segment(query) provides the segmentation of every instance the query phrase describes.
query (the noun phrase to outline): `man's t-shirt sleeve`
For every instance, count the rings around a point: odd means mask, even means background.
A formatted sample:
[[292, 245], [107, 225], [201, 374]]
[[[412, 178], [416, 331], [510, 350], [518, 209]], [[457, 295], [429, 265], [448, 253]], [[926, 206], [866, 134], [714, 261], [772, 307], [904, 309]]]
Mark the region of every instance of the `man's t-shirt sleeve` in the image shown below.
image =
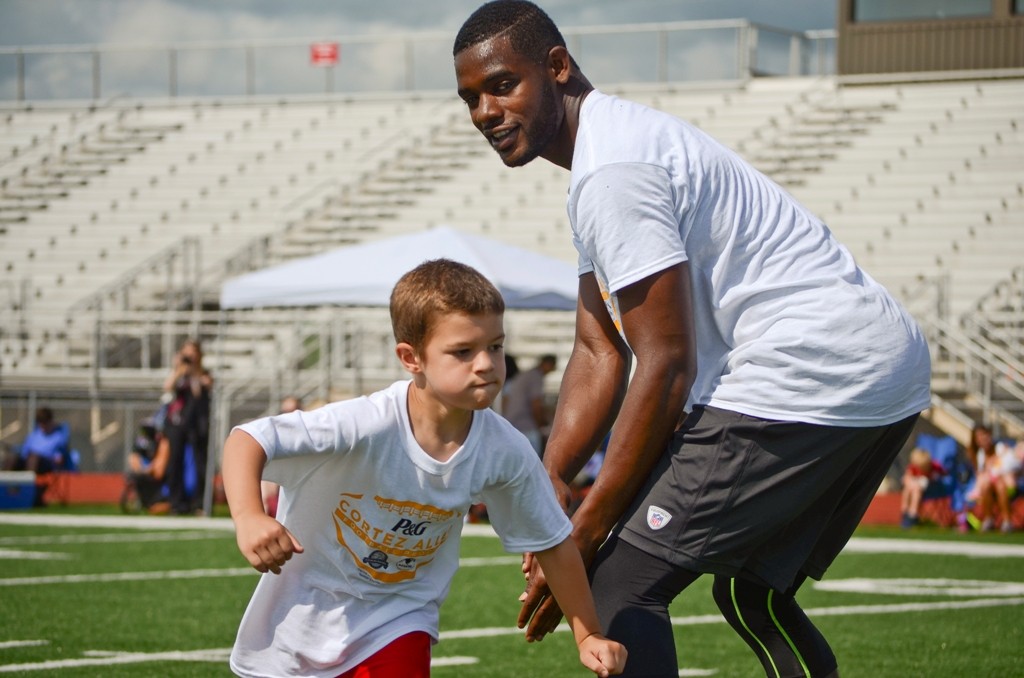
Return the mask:
[[629, 162], [605, 165], [588, 174], [581, 182], [575, 193], [574, 243], [580, 255], [580, 275], [599, 268], [605, 278], [610, 292], [614, 292], [668, 267], [688, 259], [680, 232], [676, 191], [665, 168], [645, 163]]

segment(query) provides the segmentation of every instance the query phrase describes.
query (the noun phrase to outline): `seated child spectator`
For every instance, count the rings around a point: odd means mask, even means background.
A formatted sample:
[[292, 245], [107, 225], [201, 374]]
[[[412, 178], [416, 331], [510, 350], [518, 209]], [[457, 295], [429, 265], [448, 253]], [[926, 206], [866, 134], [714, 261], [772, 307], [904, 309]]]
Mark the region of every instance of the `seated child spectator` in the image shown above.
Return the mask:
[[[473, 268], [443, 259], [426, 262], [403, 276], [392, 292], [390, 307], [398, 359], [411, 378], [368, 396], [256, 420], [233, 429], [224, 447], [223, 476], [239, 549], [253, 567], [263, 573], [241, 622], [229, 665], [240, 676], [376, 676], [424, 678], [430, 673], [430, 646], [438, 640], [439, 611], [457, 569], [463, 519], [472, 504], [485, 501], [492, 524], [507, 550], [534, 553], [573, 632], [582, 664], [601, 677], [622, 672], [626, 649], [602, 635], [579, 551], [571, 538], [571, 528], [538, 457], [525, 437], [491, 408], [505, 378], [503, 301], [497, 289]], [[263, 474], [283, 487], [276, 521], [265, 513], [259, 487]]]
[[1012, 444], [994, 439], [991, 429], [983, 425], [976, 425], [973, 430], [968, 452], [969, 459], [975, 466], [976, 483], [973, 491], [968, 498], [977, 502], [981, 521], [979, 529], [983, 531], [991, 531], [995, 525], [997, 517], [1001, 519], [1001, 531], [1010, 532], [1014, 529], [1011, 517], [1010, 503], [1016, 491], [1018, 478], [1021, 468], [1021, 463]]
[[901, 507], [902, 518], [901, 523], [901, 528], [908, 529], [918, 523], [921, 502], [929, 485], [947, 475], [948, 471], [925, 450], [920, 448], [914, 448], [910, 454], [910, 459], [902, 478]]

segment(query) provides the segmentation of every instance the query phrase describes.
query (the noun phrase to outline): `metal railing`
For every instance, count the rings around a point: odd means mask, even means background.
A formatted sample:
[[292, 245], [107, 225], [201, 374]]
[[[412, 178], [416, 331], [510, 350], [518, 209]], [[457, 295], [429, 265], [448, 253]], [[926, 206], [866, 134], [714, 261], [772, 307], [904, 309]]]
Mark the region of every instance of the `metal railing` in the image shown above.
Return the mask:
[[964, 322], [970, 324], [971, 330], [1006, 348], [1015, 357], [1024, 360], [1024, 264], [1011, 270], [1009, 276], [994, 286], [977, 304], [978, 312], [964, 318]]
[[[450, 55], [454, 31], [374, 35], [342, 35], [311, 38], [232, 40], [165, 44], [111, 45], [89, 44], [0, 47], [0, 73], [11, 74], [0, 80], [0, 101], [78, 100], [117, 97], [207, 97], [317, 94], [454, 89]], [[597, 82], [663, 82], [701, 80], [742, 80], [757, 75], [822, 75], [835, 73], [835, 30], [797, 32], [734, 18], [730, 20], [591, 26], [564, 29], [568, 45], [590, 78]], [[337, 65], [312, 66], [309, 55], [312, 43], [338, 42], [341, 54]], [[56, 69], [65, 77], [47, 77]]]
[[1024, 435], [1024, 363], [1008, 352], [988, 343], [982, 343], [963, 329], [937, 317], [921, 318], [921, 323], [933, 354], [941, 366], [941, 374], [933, 373], [933, 379], [939, 377], [959, 386], [965, 395], [981, 413], [982, 420], [1010, 432], [1016, 436]]

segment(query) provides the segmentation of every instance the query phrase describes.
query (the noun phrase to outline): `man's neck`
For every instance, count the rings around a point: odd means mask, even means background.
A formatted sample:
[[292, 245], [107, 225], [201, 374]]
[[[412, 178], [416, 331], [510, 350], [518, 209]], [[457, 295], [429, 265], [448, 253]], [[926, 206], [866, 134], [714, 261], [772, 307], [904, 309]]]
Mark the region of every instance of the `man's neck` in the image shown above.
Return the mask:
[[564, 116], [557, 140], [540, 156], [550, 162], [567, 170], [571, 170], [575, 144], [583, 101], [594, 88], [582, 73], [574, 72], [562, 90]]

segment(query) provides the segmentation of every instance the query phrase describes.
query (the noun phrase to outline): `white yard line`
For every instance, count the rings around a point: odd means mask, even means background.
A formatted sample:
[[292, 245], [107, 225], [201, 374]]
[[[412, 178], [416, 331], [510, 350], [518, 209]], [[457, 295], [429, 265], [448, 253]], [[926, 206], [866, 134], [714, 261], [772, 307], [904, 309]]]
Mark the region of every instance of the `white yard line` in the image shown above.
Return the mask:
[[1024, 557], [1024, 544], [1003, 544], [988, 542], [974, 542], [966, 540], [953, 540], [949, 541], [877, 538], [861, 538], [853, 537], [846, 545], [843, 552], [860, 553], [895, 553], [949, 555], [960, 555], [972, 557]]
[[150, 653], [96, 653], [104, 656], [56, 660], [28, 663], [0, 665], [0, 673], [7, 673], [87, 667], [96, 667], [153, 662], [178, 661], [227, 663], [231, 649], [210, 649], [186, 652], [179, 651]]
[[[124, 572], [72, 575], [62, 575], [0, 578], [0, 587], [114, 582], [191, 579], [225, 577], [252, 576], [260, 576], [251, 566], [238, 568], [209, 568], [185, 570]], [[482, 567], [502, 565], [517, 565], [521, 563], [520, 556], [502, 556], [487, 558], [460, 558], [460, 567]]]
[[190, 579], [246, 576], [259, 574], [249, 566], [242, 568], [230, 568], [137, 572], [103, 573], [93, 574], [0, 578], [0, 587], [92, 583], [163, 580]]
[[37, 646], [48, 645], [50, 641], [46, 640], [20, 640], [16, 641], [8, 641], [0, 642], [0, 650], [24, 647], [33, 647]]
[[[0, 513], [0, 525], [15, 525], [155, 530], [234, 531], [230, 518], [151, 516], [98, 516], [43, 514], [7, 511]], [[1024, 544], [1004, 544], [963, 540], [924, 540], [892, 538], [863, 538], [853, 537], [843, 550], [852, 553], [900, 553], [915, 554], [960, 555], [974, 557], [1024, 557]], [[466, 524], [463, 529], [462, 536], [479, 537], [496, 537], [492, 527], [486, 524]], [[2, 543], [14, 543], [15, 538], [6, 538]], [[90, 535], [81, 535], [80, 539], [86, 540]]]
[[0, 548], [0, 560], [70, 560], [72, 556], [64, 553], [54, 552], [29, 551], [18, 549], [14, 549]]
[[194, 530], [190, 531], [131, 532], [94, 534], [72, 534], [41, 536], [0, 537], [0, 546], [54, 545], [90, 543], [137, 543], [151, 541], [157, 541], [161, 542], [172, 541], [198, 540], [224, 538], [223, 531], [204, 531]]
[[997, 596], [1005, 598], [1024, 595], [1024, 583], [1017, 582], [939, 578], [850, 578], [832, 581], [813, 582], [814, 590], [837, 592], [881, 594], [886, 595], [941, 596], [968, 598], [990, 597]]
[[0, 513], [0, 524], [36, 526], [142, 529], [193, 530], [201, 529], [234, 531], [232, 521], [228, 518], [191, 517], [135, 515], [113, 516], [65, 515], [7, 511]]
[[[809, 608], [804, 610], [808, 617], [887, 614], [996, 607], [1024, 605], [1024, 597], [1011, 597], [1009, 598], [993, 598], [962, 601], [844, 606]], [[489, 627], [491, 628], [468, 629], [440, 632], [441, 640], [450, 639], [470, 639], [523, 634], [524, 630], [512, 627]], [[711, 615], [697, 615], [671, 618], [672, 624], [678, 626], [688, 626], [726, 623], [720, 613]], [[570, 629], [567, 624], [563, 623], [556, 628], [556, 632], [566, 632]]]
[[[0, 665], [0, 673], [7, 673], [106, 666], [170, 661], [201, 662], [227, 664], [230, 654], [230, 648], [225, 649], [210, 649], [185, 652], [180, 651], [149, 653], [133, 653], [91, 652], [89, 657], [30, 663]], [[431, 666], [458, 666], [478, 663], [479, 659], [475, 657], [460, 657], [454, 656], [431, 659]]]

